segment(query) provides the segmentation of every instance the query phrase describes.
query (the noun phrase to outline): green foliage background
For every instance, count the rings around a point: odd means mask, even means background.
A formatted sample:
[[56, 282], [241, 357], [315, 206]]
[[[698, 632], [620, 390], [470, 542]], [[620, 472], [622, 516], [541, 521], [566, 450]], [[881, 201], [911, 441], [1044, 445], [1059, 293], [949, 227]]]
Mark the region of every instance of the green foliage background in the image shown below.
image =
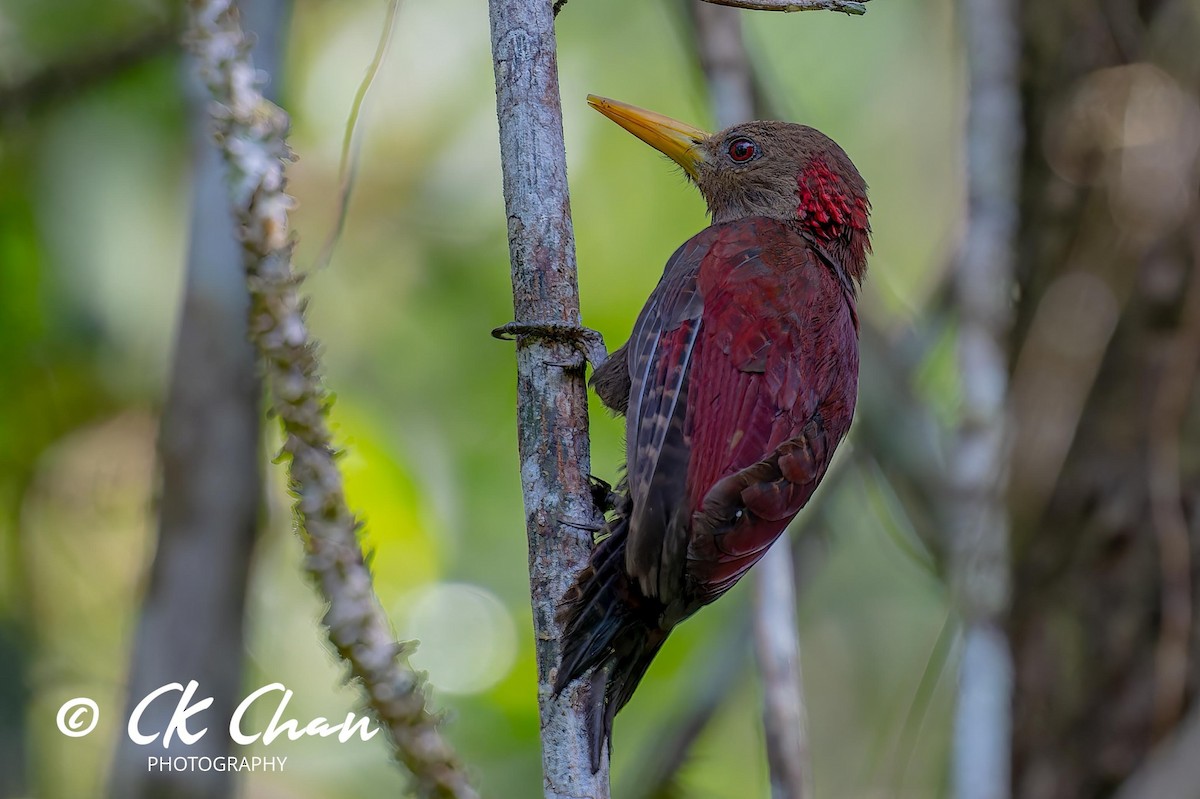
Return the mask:
[[[4, 111], [0, 149], [0, 724], [26, 731], [37, 797], [96, 796], [116, 736], [136, 609], [152, 555], [156, 488], [154, 444], [181, 291], [191, 150], [176, 54], [165, 52], [101, 81]], [[490, 797], [529, 797], [541, 791], [522, 505], [515, 447], [513, 354], [487, 332], [512, 316], [485, 0], [409, 1], [403, 6], [391, 52], [368, 100], [360, 174], [345, 233], [330, 265], [309, 278], [311, 329], [321, 341], [352, 505], [366, 515], [380, 594], [403, 632], [428, 588], [460, 583], [500, 604], [512, 630], [493, 618], [492, 635], [441, 635], [414, 663], [486, 662], [489, 686], [465, 693], [442, 690], [433, 669], [434, 702], [450, 714], [447, 729]], [[877, 1], [866, 16], [747, 14], [746, 29], [779, 107], [839, 140], [871, 184], [875, 253], [862, 305], [864, 315], [895, 336], [919, 327], [922, 311], [941, 281], [961, 223], [961, 71], [950, 0]], [[950, 695], [947, 677], [926, 697], [917, 691], [948, 617], [944, 586], [910, 550], [921, 545], [869, 455], [850, 464], [854, 434], [839, 461], [848, 470], [817, 526], [829, 543], [806, 583], [799, 610], [818, 796], [827, 797], [929, 797], [945, 792]], [[586, 107], [587, 92], [611, 96], [702, 125], [711, 121], [676, 0], [572, 0], [559, 19], [559, 58], [584, 318], [615, 346], [623, 341], [670, 252], [705, 224], [701, 200], [669, 163]], [[298, 264], [312, 264], [334, 219], [343, 124], [384, 18], [384, 2], [299, 0], [294, 9], [282, 103], [292, 116]], [[270, 467], [269, 523], [253, 572], [247, 690], [279, 680], [295, 691], [291, 714], [336, 718], [359, 705], [316, 626], [321, 604], [303, 578], [279, 468]], [[615, 781], [622, 796], [731, 641], [748, 593], [745, 585], [679, 630], [616, 725]], [[179, 12], [152, 0], [1, 0], [0, 79], [12, 86], [52, 64], [111, 46]], [[246, 797], [364, 797], [397, 793], [403, 784], [379, 739], [366, 744], [307, 739], [258, 748], [257, 753], [289, 757], [283, 774], [254, 774], [242, 784]], [[756, 680], [750, 654], [680, 778], [686, 796], [768, 797]], [[101, 723], [89, 738], [65, 739], [53, 724], [62, 701], [82, 694], [101, 703]], [[621, 425], [593, 406], [595, 473], [614, 478], [621, 455]], [[928, 364], [922, 389], [934, 407], [953, 407], [954, 380], [944, 359]], [[31, 677], [22, 685], [3, 676], [19, 662]], [[471, 629], [453, 615], [436, 620], [445, 630]]]

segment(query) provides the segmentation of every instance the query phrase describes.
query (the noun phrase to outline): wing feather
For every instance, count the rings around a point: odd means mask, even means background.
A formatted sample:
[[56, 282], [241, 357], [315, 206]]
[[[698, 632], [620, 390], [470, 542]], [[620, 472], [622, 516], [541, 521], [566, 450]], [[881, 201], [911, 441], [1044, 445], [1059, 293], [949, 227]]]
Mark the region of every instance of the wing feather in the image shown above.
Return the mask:
[[709, 227], [680, 247], [668, 262], [663, 276], [636, 323], [627, 355], [631, 384], [626, 433], [627, 479], [633, 508], [626, 551], [626, 569], [647, 597], [669, 602], [682, 581], [687, 539], [687, 512], [681, 506], [690, 452], [682, 422], [686, 401], [686, 380], [701, 320], [703, 304], [696, 278], [720, 231]]

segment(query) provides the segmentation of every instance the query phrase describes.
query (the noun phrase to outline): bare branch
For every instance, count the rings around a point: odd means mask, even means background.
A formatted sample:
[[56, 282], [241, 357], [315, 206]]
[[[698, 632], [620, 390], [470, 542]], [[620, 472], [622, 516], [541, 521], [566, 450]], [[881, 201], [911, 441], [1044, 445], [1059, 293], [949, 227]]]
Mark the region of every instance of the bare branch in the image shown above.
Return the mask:
[[526, 515], [541, 717], [545, 796], [604, 799], [609, 791], [607, 757], [596, 774], [591, 770], [585, 681], [575, 681], [556, 699], [552, 693], [552, 672], [559, 660], [560, 644], [556, 615], [558, 602], [591, 554], [590, 528], [599, 529], [602, 519], [594, 506], [587, 477], [590, 463], [583, 343], [592, 336], [581, 329], [572, 223], [570, 215], [552, 5], [545, 0], [490, 0], [490, 11], [504, 194], [507, 213], [516, 323], [500, 331], [516, 334], [518, 387], [517, 410], [520, 460]]
[[752, 119], [761, 111], [756, 107], [752, 66], [743, 38], [740, 11], [694, 0], [686, 0], [693, 25], [696, 52], [706, 80], [710, 102], [718, 127], [722, 128]]
[[1005, 505], [1008, 456], [1007, 382], [1007, 341], [1017, 219], [1018, 169], [1023, 134], [1017, 83], [1019, 40], [1013, 0], [962, 0], [969, 76], [969, 107], [966, 131], [968, 220], [963, 252], [957, 264], [955, 296], [959, 322], [959, 363], [963, 391], [962, 416], [949, 462], [949, 516], [952, 584], [965, 625], [955, 737], [954, 783], [958, 799], [1001, 799], [1009, 795], [1012, 673], [1011, 652], [1001, 623], [1009, 603], [1008, 517]]
[[169, 20], [138, 33], [125, 40], [110, 44], [105, 48], [95, 47], [81, 54], [74, 54], [64, 61], [53, 63], [22, 77], [0, 86], [0, 121], [6, 122], [37, 107], [74, 94], [100, 84], [118, 74], [141, 63], [174, 51], [178, 47], [179, 29], [177, 22]]
[[849, 0], [703, 0], [703, 2], [724, 6], [744, 9], [783, 12], [814, 11], [822, 10], [833, 11], [850, 15], [862, 15], [866, 13], [865, 3], [871, 0], [863, 0], [856, 2]]
[[287, 115], [263, 98], [233, 0], [193, 0], [189, 4], [189, 43], [199, 62], [201, 76], [215, 101], [211, 109], [222, 154], [226, 161], [251, 300], [250, 335], [263, 362], [275, 412], [282, 421], [297, 512], [307, 552], [306, 566], [330, 604], [324, 620], [332, 642], [365, 688], [371, 709], [391, 734], [398, 757], [412, 773], [416, 794], [439, 799], [475, 799], [477, 795], [452, 749], [438, 731], [435, 717], [427, 710], [422, 679], [398, 659], [406, 647], [397, 644], [376, 595], [356, 536], [361, 523], [348, 510], [325, 416], [330, 400], [321, 383], [315, 345], [307, 333], [298, 277], [292, 269], [288, 214], [293, 202], [284, 190], [284, 165], [292, 158], [286, 144]]
[[796, 605], [795, 574], [790, 549], [778, 541], [757, 566], [754, 588], [754, 625], [756, 653], [763, 684], [763, 715], [772, 794], [775, 799], [802, 799], [813, 796], [812, 774], [807, 729], [807, 714], [804, 699]]

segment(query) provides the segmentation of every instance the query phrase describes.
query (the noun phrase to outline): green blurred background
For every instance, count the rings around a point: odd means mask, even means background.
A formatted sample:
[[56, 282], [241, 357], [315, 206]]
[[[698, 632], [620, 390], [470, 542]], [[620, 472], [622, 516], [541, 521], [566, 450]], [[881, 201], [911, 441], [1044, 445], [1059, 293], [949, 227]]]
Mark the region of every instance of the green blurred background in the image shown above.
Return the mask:
[[[311, 274], [311, 332], [320, 340], [350, 501], [365, 517], [379, 593], [402, 635], [422, 641], [412, 663], [427, 672], [448, 733], [490, 797], [540, 795], [538, 728], [525, 540], [515, 443], [513, 349], [487, 332], [512, 317], [487, 12], [484, 0], [403, 2], [391, 51], [366, 99], [361, 165], [347, 223], [330, 265]], [[0, 704], [27, 746], [31, 796], [54, 798], [99, 795], [118, 735], [136, 614], [153, 555], [157, 489], [155, 444], [182, 289], [192, 164], [181, 58], [171, 46], [150, 47], [129, 65], [25, 98], [6, 94], [0, 144]], [[825, 131], [845, 147], [871, 186], [875, 254], [861, 304], [863, 316], [886, 335], [905, 335], [942, 282], [961, 224], [962, 73], [951, 1], [877, 2], [859, 19], [832, 14], [746, 15], [746, 32], [773, 99], [790, 117]], [[855, 448], [856, 433], [838, 455], [843, 473], [811, 528], [826, 542], [805, 578], [799, 609], [806, 692], [818, 795], [837, 797], [927, 797], [945, 793], [952, 680], [935, 681], [945, 659], [934, 655], [949, 603], [886, 476]], [[572, 0], [557, 22], [568, 160], [584, 320], [616, 346], [624, 339], [672, 250], [705, 225], [702, 200], [664, 159], [588, 109], [586, 93], [601, 93], [698, 124], [711, 125], [682, 7], [673, 0]], [[379, 38], [385, 3], [296, 0], [286, 38], [286, 69], [278, 78], [298, 160], [289, 171], [300, 267], [314, 261], [336, 217], [339, 151], [353, 97]], [[253, 564], [246, 657], [246, 690], [278, 681], [296, 692], [289, 711], [302, 720], [360, 709], [317, 625], [322, 606], [301, 571], [281, 469], [267, 461], [279, 444], [270, 423], [263, 465], [267, 468], [266, 529]], [[180, 9], [161, 0], [0, 0], [0, 79], [15, 85], [174, 24]], [[614, 764], [616, 794], [634, 781], [744, 619], [747, 585], [681, 627], [617, 722]], [[760, 719], [760, 693], [750, 651], [679, 778], [688, 797], [765, 797], [769, 795]], [[380, 736], [369, 743], [277, 742], [249, 753], [289, 757], [284, 773], [249, 775], [239, 789], [247, 797], [365, 797], [397, 793], [404, 787]], [[950, 346], [933, 346], [916, 389], [934, 410], [954, 406]], [[593, 404], [594, 473], [615, 479], [622, 448], [622, 425]], [[103, 710], [96, 733], [73, 740], [55, 728], [55, 709], [74, 696], [92, 696]]]

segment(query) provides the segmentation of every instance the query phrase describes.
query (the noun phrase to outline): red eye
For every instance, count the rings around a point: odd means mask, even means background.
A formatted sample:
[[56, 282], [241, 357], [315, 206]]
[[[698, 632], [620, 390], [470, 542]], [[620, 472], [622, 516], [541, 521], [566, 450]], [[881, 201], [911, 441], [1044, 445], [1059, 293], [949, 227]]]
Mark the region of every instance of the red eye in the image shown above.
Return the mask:
[[755, 158], [759, 153], [757, 145], [748, 138], [739, 138], [734, 140], [729, 144], [728, 151], [729, 156], [734, 162], [741, 163], [747, 162]]

